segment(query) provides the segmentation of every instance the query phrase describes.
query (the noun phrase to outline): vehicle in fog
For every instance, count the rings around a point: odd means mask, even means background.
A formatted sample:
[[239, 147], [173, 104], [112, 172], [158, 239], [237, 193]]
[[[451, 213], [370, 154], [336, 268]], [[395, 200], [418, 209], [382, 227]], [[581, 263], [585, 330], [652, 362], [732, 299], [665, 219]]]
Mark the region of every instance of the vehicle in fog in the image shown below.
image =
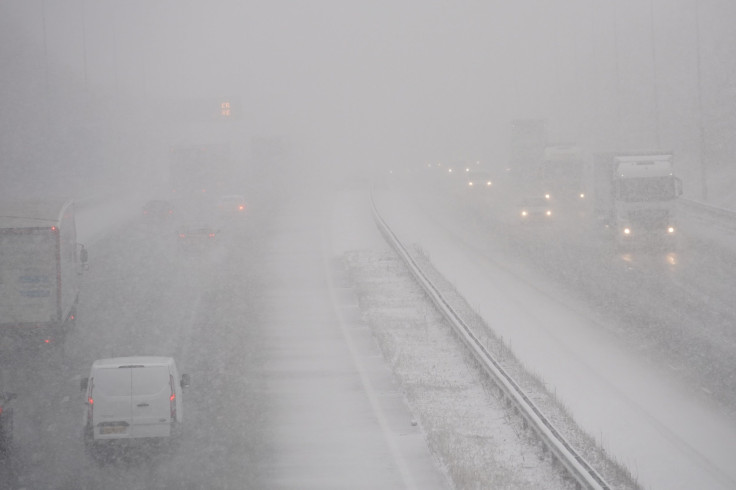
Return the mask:
[[548, 222], [552, 220], [553, 216], [552, 206], [550, 200], [544, 196], [524, 197], [519, 203], [518, 216], [522, 223], [543, 222]]
[[180, 377], [175, 361], [171, 357], [138, 356], [96, 360], [92, 365], [89, 376], [81, 379], [81, 389], [86, 392], [85, 405], [84, 441], [88, 450], [95, 455], [119, 445], [147, 441], [162, 442], [180, 434], [183, 420], [183, 407], [182, 390], [189, 385], [189, 377], [186, 373]]
[[592, 171], [595, 207], [596, 214], [607, 229], [613, 231], [617, 245], [622, 246], [637, 244], [654, 244], [675, 246], [677, 234], [676, 200], [682, 193], [682, 181], [674, 175], [672, 154], [668, 152], [656, 151], [628, 153], [600, 153], [595, 156]]
[[144, 206], [142, 212], [145, 222], [152, 224], [163, 224], [172, 221], [174, 217], [174, 208], [171, 202], [164, 200], [149, 200]]
[[230, 194], [220, 197], [216, 205], [218, 214], [221, 216], [245, 216], [247, 205], [244, 196], [237, 194]]
[[179, 249], [184, 252], [200, 252], [206, 250], [211, 247], [216, 243], [219, 234], [219, 230], [207, 224], [198, 224], [194, 225], [183, 225], [178, 228], [177, 233], [177, 241]]
[[565, 144], [548, 145], [544, 151], [544, 156], [540, 170], [540, 182], [545, 194], [550, 196], [557, 206], [565, 209], [570, 213], [584, 210], [586, 194], [585, 189], [585, 167], [581, 148], [575, 145]]
[[472, 170], [467, 172], [466, 179], [466, 184], [468, 188], [472, 190], [481, 189], [488, 189], [492, 187], [493, 181], [490, 173], [483, 171], [476, 171]]
[[10, 405], [11, 401], [17, 397], [15, 393], [0, 392], [0, 456], [10, 450], [13, 438], [13, 409]]
[[3, 204], [0, 213], [0, 326], [2, 334], [15, 334], [48, 342], [62, 337], [66, 330], [74, 321], [79, 298], [81, 275], [87, 260], [87, 250], [76, 241], [75, 211], [73, 201], [35, 201], [19, 201]]

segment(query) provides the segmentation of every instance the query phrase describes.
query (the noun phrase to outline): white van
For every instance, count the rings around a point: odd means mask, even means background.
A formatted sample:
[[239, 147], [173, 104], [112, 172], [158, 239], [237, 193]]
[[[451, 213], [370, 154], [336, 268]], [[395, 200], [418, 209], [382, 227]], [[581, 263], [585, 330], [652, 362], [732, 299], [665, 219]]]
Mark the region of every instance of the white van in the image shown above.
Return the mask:
[[92, 365], [89, 377], [81, 379], [81, 389], [86, 392], [85, 441], [88, 445], [100, 446], [108, 442], [127, 440], [163, 439], [177, 433], [183, 418], [182, 389], [189, 386], [189, 376], [185, 373], [180, 379], [174, 359], [170, 357], [137, 356], [97, 360]]

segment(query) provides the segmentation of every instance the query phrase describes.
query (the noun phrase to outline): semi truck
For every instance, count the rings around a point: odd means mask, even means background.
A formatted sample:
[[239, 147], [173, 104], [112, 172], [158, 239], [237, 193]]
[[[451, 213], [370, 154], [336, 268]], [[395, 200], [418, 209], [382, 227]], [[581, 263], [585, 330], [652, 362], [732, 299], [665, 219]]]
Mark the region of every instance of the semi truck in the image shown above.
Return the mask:
[[60, 340], [75, 320], [82, 274], [87, 263], [87, 252], [83, 245], [76, 243], [76, 232], [74, 202], [65, 200], [0, 203], [0, 335], [16, 335], [49, 343]]
[[678, 232], [676, 212], [676, 200], [682, 193], [682, 181], [674, 174], [672, 153], [663, 151], [638, 151], [636, 152], [610, 152], [596, 154], [592, 161], [593, 167], [591, 173], [593, 180], [595, 214], [608, 230], [614, 232], [617, 246], [654, 244], [676, 246]]

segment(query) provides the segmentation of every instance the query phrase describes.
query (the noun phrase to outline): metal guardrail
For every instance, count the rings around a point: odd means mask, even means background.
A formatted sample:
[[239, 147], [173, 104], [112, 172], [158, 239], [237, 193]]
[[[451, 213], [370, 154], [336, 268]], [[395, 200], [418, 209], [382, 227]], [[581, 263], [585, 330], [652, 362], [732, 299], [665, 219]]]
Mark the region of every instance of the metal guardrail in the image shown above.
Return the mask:
[[544, 445], [577, 483], [579, 487], [592, 490], [602, 490], [611, 488], [602, 477], [571, 445], [498, 362], [425, 274], [381, 216], [371, 194], [371, 203], [374, 219], [381, 233], [400, 256], [416, 279], [430, 297], [435, 305], [450, 323], [480, 364], [506, 396], [516, 407], [528, 425], [533, 429]]

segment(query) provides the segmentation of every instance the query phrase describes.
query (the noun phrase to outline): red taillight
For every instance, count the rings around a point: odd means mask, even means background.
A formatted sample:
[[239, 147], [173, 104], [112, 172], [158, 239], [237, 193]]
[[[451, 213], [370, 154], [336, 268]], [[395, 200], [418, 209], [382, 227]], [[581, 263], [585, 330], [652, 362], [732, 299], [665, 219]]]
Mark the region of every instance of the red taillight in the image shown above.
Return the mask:
[[241, 205], [239, 207], [240, 212], [241, 210], [242, 212], [245, 208], [245, 206]]
[[94, 386], [94, 378], [89, 379], [89, 390], [87, 402], [88, 402], [87, 421], [88, 425], [92, 425], [93, 421], [93, 412], [94, 402], [92, 394]]
[[3, 409], [2, 405], [1, 407], [0, 405], [0, 415], [2, 415]]
[[211, 232], [208, 236], [212, 238], [216, 236], [216, 234]]
[[170, 416], [173, 421], [175, 421], [177, 417], [176, 402], [175, 386], [175, 382], [174, 377], [170, 374], [170, 387], [171, 391], [170, 400]]

